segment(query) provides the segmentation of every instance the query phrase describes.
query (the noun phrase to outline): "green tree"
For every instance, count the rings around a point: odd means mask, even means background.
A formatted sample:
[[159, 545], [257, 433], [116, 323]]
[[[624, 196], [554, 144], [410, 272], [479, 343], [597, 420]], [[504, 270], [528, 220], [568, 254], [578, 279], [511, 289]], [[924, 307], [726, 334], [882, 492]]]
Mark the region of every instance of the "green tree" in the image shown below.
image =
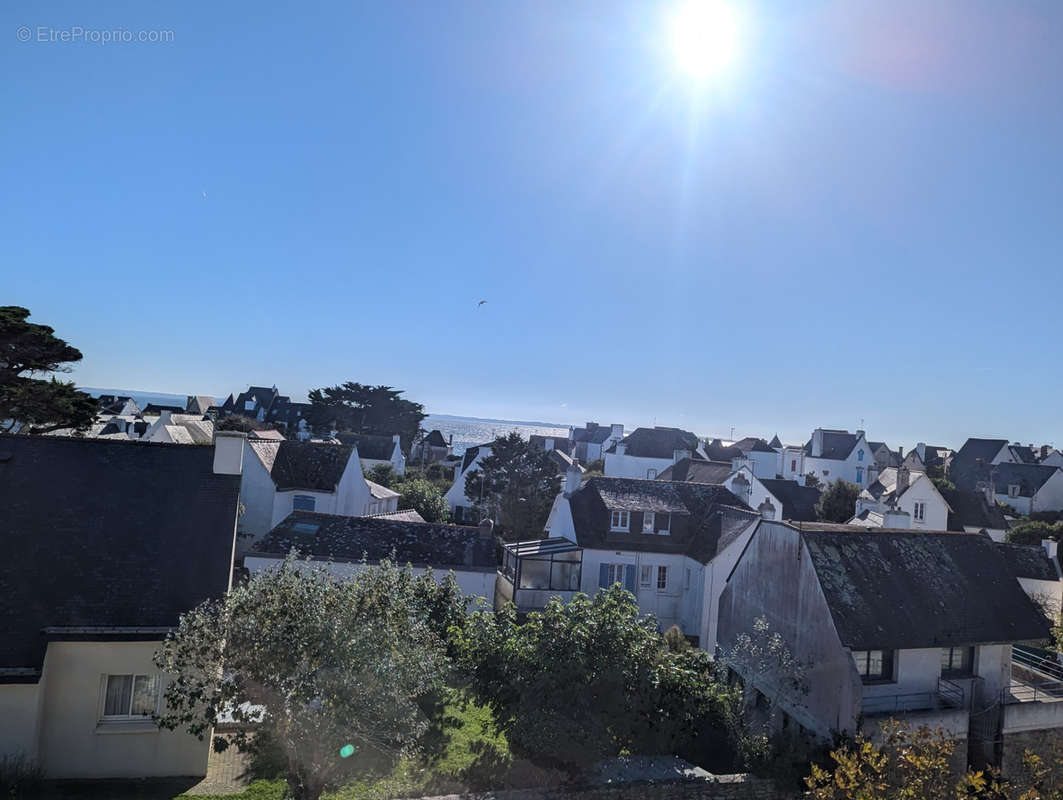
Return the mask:
[[352, 577], [341, 581], [292, 555], [277, 569], [260, 573], [219, 600], [208, 601], [182, 617], [177, 631], [169, 636], [156, 656], [157, 667], [174, 678], [165, 688], [165, 708], [159, 723], [167, 729], [183, 728], [198, 736], [206, 736], [221, 713], [229, 713], [238, 722], [259, 721], [260, 736], [248, 733], [244, 726], [234, 735], [236, 747], [254, 754], [267, 746], [280, 752], [292, 796], [299, 800], [315, 800], [323, 790], [353, 776], [380, 775], [390, 770], [398, 758], [413, 751], [432, 725], [425, 710], [433, 707], [449, 667], [443, 631], [464, 613], [464, 602], [452, 579], [438, 586], [430, 574], [414, 577], [409, 568], [366, 565]]
[[463, 662], [471, 677], [471, 688], [480, 702], [490, 707], [513, 752], [538, 764], [576, 770], [622, 752], [641, 754], [681, 753], [695, 741], [706, 750], [727, 748], [726, 729], [718, 722], [723, 716], [722, 707], [733, 695], [712, 680], [712, 665], [706, 652], [691, 648], [670, 648], [658, 631], [655, 619], [641, 615], [634, 597], [617, 586], [602, 590], [592, 599], [578, 593], [568, 605], [553, 597], [542, 612], [533, 612], [519, 625], [512, 605], [498, 612], [479, 611], [472, 615], [465, 633]]
[[483, 513], [492, 517], [500, 528], [505, 539], [514, 540], [540, 537], [554, 500], [560, 489], [561, 479], [557, 466], [545, 451], [534, 449], [515, 431], [490, 443], [491, 454], [481, 460], [479, 468], [469, 471], [466, 477], [465, 492]]
[[438, 488], [428, 480], [421, 478], [412, 478], [395, 483], [392, 488], [400, 493], [398, 504], [399, 509], [411, 509], [417, 511], [426, 522], [445, 522], [449, 515], [449, 508], [446, 500]]
[[827, 486], [815, 507], [817, 517], [820, 521], [840, 523], [846, 522], [854, 516], [856, 501], [861, 491], [859, 487], [842, 479], [838, 479]]
[[805, 486], [809, 488], [818, 489], [822, 487], [822, 483], [815, 473], [811, 471], [805, 475]]
[[367, 479], [387, 488], [392, 488], [399, 479], [399, 477], [395, 472], [393, 465], [389, 463], [378, 464], [371, 468], [366, 476]]
[[403, 398], [403, 391], [386, 386], [369, 386], [354, 382], [347, 382], [340, 385], [311, 390], [308, 395], [312, 407], [308, 415], [310, 423], [315, 431], [322, 432], [333, 429], [361, 434], [388, 435], [400, 434], [402, 449], [408, 452], [412, 442], [426, 416], [423, 405]]
[[956, 488], [954, 483], [947, 478], [944, 467], [940, 465], [931, 465], [926, 468], [926, 475], [932, 482], [937, 489], [942, 489], [951, 490]]
[[1056, 523], [1052, 524], [1041, 521], [1028, 521], [1015, 526], [1006, 533], [1005, 538], [1007, 542], [1020, 544], [1035, 545], [1040, 545], [1044, 539], [1059, 541], [1063, 532], [1063, 523]]
[[215, 430], [222, 431], [234, 431], [246, 433], [275, 429], [268, 423], [259, 421], [237, 414], [232, 415], [218, 419], [215, 425]]
[[28, 322], [29, 310], [16, 306], [0, 306], [0, 427], [0, 432], [9, 432], [21, 424], [23, 430], [32, 434], [41, 434], [64, 428], [84, 430], [94, 421], [98, 410], [98, 402], [89, 395], [76, 389], [73, 383], [60, 381], [53, 377], [46, 379], [34, 376], [70, 371], [70, 364], [82, 360], [81, 352], [53, 334], [55, 330], [49, 326]]

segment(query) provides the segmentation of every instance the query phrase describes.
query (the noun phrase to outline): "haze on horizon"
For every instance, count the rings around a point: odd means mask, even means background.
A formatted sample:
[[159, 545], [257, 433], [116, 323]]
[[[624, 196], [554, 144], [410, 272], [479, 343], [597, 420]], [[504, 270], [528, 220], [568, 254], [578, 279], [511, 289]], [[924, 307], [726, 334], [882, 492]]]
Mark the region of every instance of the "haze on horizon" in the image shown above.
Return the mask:
[[[346, 380], [393, 385], [437, 412], [504, 419], [674, 425], [709, 434], [763, 435], [803, 442], [815, 426], [862, 428], [873, 438], [909, 447], [918, 441], [957, 446], [969, 435], [1063, 444], [1056, 401], [1063, 387], [1057, 360], [1063, 199], [1063, 5], [1046, 1], [739, 2], [727, 58], [705, 61], [667, 39], [677, 2], [568, 2], [325, 4], [293, 11], [256, 4], [33, 3], [17, 0], [0, 8], [2, 87], [0, 249], [6, 304], [24, 305], [86, 355], [71, 377], [81, 385], [223, 395], [266, 382], [292, 395]], [[107, 44], [17, 41], [18, 27], [74, 27], [174, 31], [169, 43]]]

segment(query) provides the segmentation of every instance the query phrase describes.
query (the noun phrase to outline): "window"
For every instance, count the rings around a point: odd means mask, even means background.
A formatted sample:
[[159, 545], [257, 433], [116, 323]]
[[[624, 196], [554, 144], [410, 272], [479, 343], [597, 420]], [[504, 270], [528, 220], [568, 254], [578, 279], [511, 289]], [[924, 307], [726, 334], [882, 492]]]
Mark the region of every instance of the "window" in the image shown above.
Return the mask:
[[1012, 484], [1008, 486], [1008, 497], [1013, 498], [1018, 497], [1020, 488], [1019, 485]]
[[863, 478], [863, 467], [856, 467], [856, 483], [861, 485]]
[[667, 589], [667, 574], [668, 568], [665, 566], [658, 566], [657, 571], [657, 586], [658, 592]]
[[607, 585], [611, 586], [615, 583], [619, 583], [623, 584], [624, 580], [624, 564], [607, 564]]
[[636, 591], [636, 567], [632, 564], [603, 564], [599, 565], [599, 588], [608, 588], [619, 582], [624, 589], [633, 593]]
[[249, 400], [245, 402], [245, 411], [250, 411], [254, 410], [255, 406], [255, 400]]
[[293, 510], [310, 511], [315, 511], [316, 500], [313, 496], [303, 495], [295, 495], [293, 499]]
[[829, 470], [822, 470], [822, 473], [824, 477], [829, 476]]
[[629, 530], [629, 511], [624, 511], [614, 510], [611, 514], [611, 530], [616, 531], [625, 531]]
[[914, 505], [914, 509], [913, 516], [916, 521], [925, 521], [925, 502], [916, 502]]
[[796, 459], [792, 459], [791, 462], [791, 466], [790, 471], [792, 472], [796, 472], [797, 468], [796, 463], [797, 465]]
[[857, 458], [858, 462], [863, 462], [864, 452], [861, 448], [857, 453]]
[[852, 655], [859, 674], [864, 682], [874, 682], [891, 681], [893, 677], [893, 652], [886, 650], [871, 650], [867, 651], [853, 651]]
[[653, 534], [655, 531], [655, 512], [644, 512], [642, 530], [643, 533]]
[[157, 711], [158, 695], [158, 678], [153, 675], [125, 675], [107, 675], [103, 714], [105, 718], [151, 717]]
[[685, 589], [689, 590], [691, 586], [691, 570], [689, 567], [685, 569]]
[[941, 671], [942, 675], [962, 676], [971, 674], [973, 659], [973, 648], [967, 647], [952, 647], [941, 649]]
[[656, 479], [658, 473], [656, 469], [651, 468], [647, 469], [646, 478], [650, 480]]
[[652, 577], [652, 565], [643, 565], [640, 569], [640, 586], [646, 588], [650, 588]]

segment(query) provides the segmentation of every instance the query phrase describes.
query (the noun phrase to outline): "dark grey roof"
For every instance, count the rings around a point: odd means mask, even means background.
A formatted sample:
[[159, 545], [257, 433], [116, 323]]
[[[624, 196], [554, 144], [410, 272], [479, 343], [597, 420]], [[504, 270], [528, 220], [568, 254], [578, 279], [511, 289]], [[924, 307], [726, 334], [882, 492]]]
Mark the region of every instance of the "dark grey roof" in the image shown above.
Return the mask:
[[572, 432], [572, 441], [576, 443], [580, 443], [603, 444], [611, 435], [611, 426], [594, 423], [588, 423], [588, 426], [583, 428], [574, 428]]
[[209, 409], [217, 406], [217, 399], [211, 396], [195, 395], [187, 397], [186, 408], [187, 413], [206, 414]]
[[468, 468], [479, 454], [482, 448], [486, 448], [489, 454], [491, 445], [488, 443], [470, 447], [465, 450], [462, 459], [461, 470], [460, 468], [459, 475]]
[[1010, 485], [1019, 485], [1019, 497], [1032, 497], [1059, 470], [1055, 467], [1044, 465], [1008, 463], [1002, 463], [992, 468], [995, 490], [997, 494], [1008, 494]]
[[975, 534], [902, 531], [804, 523], [798, 525], [842, 644], [853, 649], [907, 649], [1037, 640], [1047, 638], [1049, 629], [1045, 616], [1022, 589], [996, 545], [986, 536]]
[[951, 510], [948, 515], [947, 530], [962, 530], [966, 527], [974, 527], [980, 529], [994, 529], [1005, 530], [1007, 526], [1003, 513], [996, 504], [990, 505], [982, 492], [973, 490], [951, 489], [938, 488], [939, 492], [948, 504]]
[[744, 453], [753, 452], [769, 452], [774, 453], [775, 451], [764, 439], [755, 437], [746, 437], [734, 443], [734, 447], [736, 447]]
[[[581, 547], [596, 549], [617, 549], [684, 554], [706, 562], [715, 556], [720, 537], [727, 529], [723, 518], [732, 519], [738, 514], [744, 521], [758, 518], [737, 498], [723, 486], [684, 482], [602, 477], [595, 477], [588, 480], [569, 497], [576, 538]], [[624, 510], [634, 513], [649, 512], [672, 514], [671, 533], [667, 535], [651, 535], [638, 532], [610, 532], [611, 510]], [[734, 509], [724, 514], [724, 506]]]
[[358, 434], [349, 432], [337, 433], [337, 438], [344, 444], [355, 444], [358, 449], [359, 457], [364, 459], [390, 461], [395, 445], [393, 437], [384, 435]]
[[780, 449], [784, 446], [776, 433], [772, 439], [769, 443], [769, 446], [774, 449]]
[[335, 491], [353, 451], [352, 445], [318, 443], [297, 441], [249, 440], [249, 445], [269, 472], [278, 490], [301, 489], [330, 492]]
[[0, 667], [41, 668], [46, 642], [40, 631], [46, 627], [168, 627], [176, 624], [179, 614], [225, 592], [229, 584], [241, 476], [213, 473], [213, 448], [119, 440], [2, 436], [0, 440], [0, 501], [4, 558], [0, 559]]
[[[626, 454], [638, 457], [672, 459], [676, 450], [690, 450], [694, 458], [701, 458], [696, 452], [700, 444], [698, 437], [693, 433], [676, 428], [663, 427], [638, 428], [619, 442], [626, 446]], [[616, 453], [616, 443], [608, 449], [609, 453]]]
[[817, 489], [799, 485], [795, 480], [771, 479], [761, 479], [761, 482], [769, 492], [779, 500], [783, 505], [781, 518], [798, 521], [816, 521], [815, 507], [819, 500], [821, 492]]
[[739, 458], [745, 455], [741, 449], [733, 445], [727, 446], [723, 445], [719, 439], [714, 439], [703, 446], [703, 450], [709, 460], [719, 462], [730, 461], [735, 458]]
[[996, 543], [996, 547], [1003, 556], [1010, 570], [1016, 577], [1049, 581], [1055, 581], [1059, 579], [1059, 575], [1053, 562], [1042, 547], [1034, 545], [1025, 545], [1009, 543]]
[[[842, 430], [831, 430], [823, 429], [823, 446], [822, 455], [817, 457], [834, 460], [846, 460], [856, 445], [860, 437], [856, 434], [852, 434]], [[804, 451], [806, 456], [812, 456], [812, 438], [805, 445]]]
[[1028, 464], [1034, 464], [1038, 463], [1038, 459], [1032, 447], [1018, 444], [1014, 444], [1009, 446], [1012, 453], [1021, 463]]
[[988, 468], [992, 461], [1008, 443], [1006, 439], [991, 439], [969, 438], [954, 456], [949, 467], [949, 478], [958, 488], [969, 489], [975, 489], [979, 481], [987, 480]]
[[479, 528], [420, 522], [408, 522], [380, 516], [366, 517], [349, 517], [307, 512], [293, 512], [254, 547], [254, 553], [284, 557], [294, 546], [303, 555], [342, 561], [360, 561], [364, 558], [372, 562], [392, 557], [399, 564], [427, 565], [440, 569], [464, 569], [491, 570], [497, 566], [495, 541], [491, 535], [481, 536]]
[[712, 461], [694, 460], [690, 458], [684, 458], [660, 472], [658, 480], [669, 480], [720, 485], [734, 470], [731, 461]]
[[549, 439], [552, 443], [552, 450], [561, 452], [567, 455], [571, 455], [572, 449], [572, 443], [566, 435], [553, 436], [533, 434], [529, 438], [529, 444], [532, 448], [540, 450], [546, 450], [546, 444]]
[[434, 447], [448, 447], [448, 442], [439, 429], [434, 429], [426, 436], [424, 442], [428, 445]]
[[143, 414], [148, 415], [157, 415], [164, 411], [169, 411], [178, 414], [182, 414], [186, 411], [184, 407], [173, 405], [164, 405], [149, 403], [143, 408]]
[[118, 396], [110, 394], [103, 394], [98, 397], [98, 401], [101, 414], [126, 415], [135, 416], [141, 414], [141, 410], [135, 401], [129, 396]]

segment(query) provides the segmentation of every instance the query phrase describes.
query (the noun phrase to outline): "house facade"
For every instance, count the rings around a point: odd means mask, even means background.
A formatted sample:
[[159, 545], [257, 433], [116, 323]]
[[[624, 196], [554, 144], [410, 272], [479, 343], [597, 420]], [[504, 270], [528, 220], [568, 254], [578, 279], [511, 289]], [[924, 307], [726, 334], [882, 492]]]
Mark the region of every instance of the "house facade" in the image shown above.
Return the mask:
[[612, 477], [654, 480], [666, 469], [684, 458], [707, 460], [700, 441], [695, 434], [675, 428], [656, 427], [652, 428], [639, 428], [610, 447], [605, 453], [605, 476]]
[[496, 602], [513, 601], [521, 612], [541, 608], [552, 595], [568, 600], [577, 590], [591, 595], [618, 582], [635, 595], [643, 612], [655, 615], [662, 630], [675, 625], [701, 646], [712, 649], [715, 635], [715, 606], [729, 566], [736, 557], [758, 517], [722, 486], [653, 480], [595, 477], [581, 483], [578, 472], [568, 472], [564, 488], [551, 509], [546, 539], [505, 545]]
[[741, 450], [743, 455], [743, 462], [748, 465], [757, 478], [772, 479], [782, 476], [781, 455], [762, 438], [748, 437], [735, 442], [734, 446]]
[[[890, 531], [867, 532], [859, 528], [815, 523], [791, 524], [762, 520], [730, 576], [720, 599], [719, 638], [725, 652], [761, 618], [782, 637], [795, 659], [808, 666], [806, 692], [793, 691], [779, 676], [745, 673], [747, 696], [754, 688], [780, 711], [779, 725], [795, 722], [819, 739], [828, 740], [838, 732], [876, 734], [879, 722], [894, 716], [913, 725], [940, 729], [957, 742], [957, 752], [979, 761], [994, 758], [994, 747], [1001, 739], [1008, 750], [1008, 735], [1024, 723], [1057, 740], [1063, 723], [1063, 703], [1016, 699], [1020, 680], [1012, 668], [1012, 644], [1041, 640], [1047, 635], [1047, 619], [1025, 593], [991, 539], [975, 534]], [[980, 712], [991, 708], [1004, 710], [985, 725]], [[741, 662], [732, 667], [741, 675]]]
[[170, 676], [159, 673], [152, 656], [183, 613], [228, 591], [232, 571], [243, 447], [243, 435], [222, 433], [213, 448], [92, 439], [6, 436], [0, 441], [0, 504], [4, 509], [5, 558], [0, 561], [5, 606], [19, 612], [0, 616], [0, 756], [24, 756], [50, 779], [91, 779], [197, 777], [205, 775], [210, 744], [182, 731], [162, 731], [151, 717], [162, 709], [162, 693]]
[[[883, 518], [888, 511], [900, 511], [907, 515], [908, 523], [905, 527], [921, 530], [948, 531], [949, 505], [931, 480], [923, 472], [910, 472], [906, 466], [885, 468], [870, 486], [861, 492], [856, 502], [854, 512], [859, 521], [874, 525], [874, 520]], [[878, 512], [874, 516], [867, 512]]]
[[356, 446], [294, 441], [246, 440], [240, 497], [245, 509], [240, 521], [237, 555], [241, 557], [260, 539], [296, 510], [353, 516], [368, 513], [373, 499], [368, 483], [364, 478]]
[[[873, 451], [862, 430], [851, 433], [847, 431], [817, 428], [804, 448], [804, 458], [802, 468], [805, 474], [813, 473], [824, 486], [840, 479], [865, 488], [874, 481], [877, 471]], [[783, 477], [789, 477], [784, 469]]]
[[362, 465], [363, 471], [367, 472], [378, 466], [387, 464], [391, 466], [396, 475], [401, 476], [405, 474], [406, 466], [406, 460], [401, 447], [401, 438], [399, 434], [394, 434], [390, 436], [379, 435], [340, 433], [335, 436], [340, 442], [344, 444], [357, 446]]
[[459, 523], [478, 523], [480, 519], [480, 513], [476, 504], [480, 497], [471, 498], [466, 495], [466, 479], [469, 473], [478, 469], [481, 462], [491, 454], [491, 447], [488, 443], [467, 448], [463, 455], [461, 463], [455, 470], [455, 481], [444, 496], [449, 508], [452, 521]]
[[577, 427], [570, 429], [569, 438], [572, 445], [567, 453], [584, 464], [604, 458], [606, 452], [624, 437], [624, 426], [620, 424], [601, 425], [595, 422], [587, 422], [584, 427]]

